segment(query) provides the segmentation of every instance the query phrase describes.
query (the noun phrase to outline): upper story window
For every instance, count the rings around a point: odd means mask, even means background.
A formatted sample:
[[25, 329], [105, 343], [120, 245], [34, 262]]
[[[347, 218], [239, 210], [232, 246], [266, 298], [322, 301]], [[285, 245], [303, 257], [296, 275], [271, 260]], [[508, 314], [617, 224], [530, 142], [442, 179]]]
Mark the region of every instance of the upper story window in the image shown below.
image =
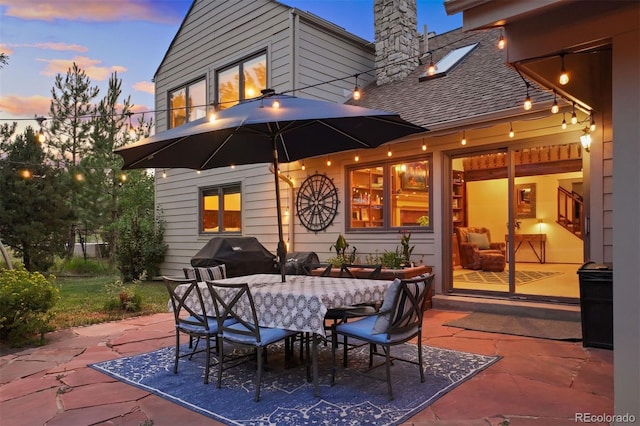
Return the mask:
[[241, 208], [242, 202], [240, 183], [213, 187], [209, 187], [201, 190], [201, 218], [200, 233], [240, 233], [242, 230], [242, 219]]
[[431, 196], [431, 155], [423, 157], [375, 163], [364, 166], [352, 166], [347, 169], [348, 185], [350, 196], [350, 219], [348, 228], [352, 230], [363, 229], [389, 230], [398, 228], [425, 227], [431, 228], [432, 221]]
[[173, 128], [202, 117], [206, 116], [207, 105], [206, 86], [205, 78], [201, 79], [171, 91], [169, 95], [170, 110], [169, 117], [169, 127]]
[[220, 109], [224, 109], [234, 105], [240, 100], [255, 98], [261, 95], [261, 91], [267, 88], [267, 62], [266, 53], [262, 53], [236, 63], [217, 72], [216, 78], [218, 90], [217, 99]]

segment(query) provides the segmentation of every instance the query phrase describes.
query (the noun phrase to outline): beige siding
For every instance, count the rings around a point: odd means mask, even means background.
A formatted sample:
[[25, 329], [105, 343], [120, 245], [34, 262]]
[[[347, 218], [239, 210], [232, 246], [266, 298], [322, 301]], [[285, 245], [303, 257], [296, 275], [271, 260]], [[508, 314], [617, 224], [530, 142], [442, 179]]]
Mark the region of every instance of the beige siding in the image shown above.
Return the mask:
[[[339, 30], [329, 24], [325, 28], [314, 18], [303, 12], [290, 13], [290, 9], [279, 3], [266, 0], [242, 1], [196, 1], [190, 14], [185, 19], [156, 74], [156, 107], [160, 112], [168, 108], [167, 92], [193, 79], [206, 76], [210, 101], [215, 97], [215, 71], [250, 55], [266, 49], [268, 61], [268, 84], [279, 92], [320, 83], [339, 77], [345, 77], [374, 68], [374, 49], [364, 41]], [[273, 174], [269, 173], [268, 164], [204, 171], [198, 175], [193, 171], [181, 169], [167, 170], [168, 177], [162, 179], [160, 169], [156, 179], [156, 204], [163, 209], [166, 225], [166, 240], [169, 250], [162, 268], [162, 274], [178, 275], [182, 267], [187, 266], [191, 258], [213, 235], [199, 234], [199, 188], [225, 183], [242, 182], [242, 206], [243, 236], [254, 236], [269, 250], [275, 253], [278, 239], [277, 233]], [[298, 91], [296, 95], [343, 102], [356, 83], [353, 77], [320, 87]], [[319, 246], [329, 248], [345, 225], [338, 219], [319, 245], [317, 236], [306, 234], [300, 225], [296, 226], [296, 238], [309, 241], [304, 250], [315, 250]], [[281, 185], [282, 206], [293, 212], [294, 192], [284, 181]], [[156, 119], [156, 133], [167, 129], [167, 113], [159, 113]], [[285, 240], [289, 239], [288, 218], [284, 217]], [[366, 80], [364, 76], [358, 80], [362, 87]]]

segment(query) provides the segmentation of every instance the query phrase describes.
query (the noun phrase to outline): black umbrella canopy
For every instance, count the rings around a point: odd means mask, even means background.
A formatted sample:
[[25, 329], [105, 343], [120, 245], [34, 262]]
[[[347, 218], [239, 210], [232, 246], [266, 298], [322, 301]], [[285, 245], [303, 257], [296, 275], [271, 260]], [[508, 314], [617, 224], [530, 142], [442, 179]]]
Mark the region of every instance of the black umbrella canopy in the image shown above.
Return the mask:
[[[186, 168], [200, 170], [236, 165], [274, 162], [273, 145], [275, 140], [279, 162], [288, 162], [342, 151], [376, 147], [386, 142], [427, 130], [404, 120], [394, 113], [347, 105], [283, 95], [271, 95], [241, 103], [217, 113], [213, 122], [203, 118], [153, 136], [116, 150], [124, 159], [123, 169], [136, 168]], [[274, 107], [274, 103], [279, 103], [279, 108]]]
[[[201, 170], [241, 164], [272, 163], [276, 171], [280, 161], [287, 162], [354, 149], [374, 148], [390, 141], [428, 130], [404, 120], [394, 113], [335, 103], [274, 94], [272, 90], [266, 90], [260, 98], [243, 102], [219, 112], [214, 122], [203, 118], [142, 140], [134, 144], [117, 149], [115, 152], [124, 158], [123, 169], [142, 168], [185, 168]], [[276, 195], [276, 204], [279, 241], [277, 251], [283, 283], [285, 279], [286, 246], [283, 237], [280, 197]], [[275, 194], [279, 194], [279, 176], [274, 172]]]

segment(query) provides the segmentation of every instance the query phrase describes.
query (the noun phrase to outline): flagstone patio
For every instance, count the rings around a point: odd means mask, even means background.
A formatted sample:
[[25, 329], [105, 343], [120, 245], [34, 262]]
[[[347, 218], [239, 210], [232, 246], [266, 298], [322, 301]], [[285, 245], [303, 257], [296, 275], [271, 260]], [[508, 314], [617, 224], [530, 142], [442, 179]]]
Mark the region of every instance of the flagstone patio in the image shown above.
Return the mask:
[[[581, 343], [548, 340], [464, 330], [442, 325], [446, 322], [465, 316], [465, 312], [430, 310], [425, 313], [423, 343], [427, 345], [502, 357], [500, 361], [454, 389], [408, 421], [406, 425], [524, 425], [562, 426], [575, 424], [575, 413], [608, 414], [613, 413], [613, 351], [594, 348], [583, 348]], [[173, 314], [158, 314], [121, 321], [73, 329], [49, 334], [47, 346], [16, 351], [4, 351], [0, 361], [0, 423], [13, 426], [26, 425], [170, 425], [180, 424], [199, 425], [213, 425], [217, 422], [144, 391], [117, 381], [86, 366], [91, 363], [153, 350], [174, 344]]]

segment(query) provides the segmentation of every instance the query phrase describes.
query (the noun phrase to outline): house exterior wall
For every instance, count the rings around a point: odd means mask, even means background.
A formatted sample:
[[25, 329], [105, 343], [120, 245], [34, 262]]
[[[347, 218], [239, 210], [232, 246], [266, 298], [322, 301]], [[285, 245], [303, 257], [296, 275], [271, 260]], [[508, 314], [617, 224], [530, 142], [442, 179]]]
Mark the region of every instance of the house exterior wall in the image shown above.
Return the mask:
[[[196, 78], [206, 76], [209, 102], [215, 98], [215, 76], [217, 70], [262, 50], [267, 52], [267, 84], [279, 93], [299, 88], [292, 95], [342, 102], [349, 96], [355, 85], [355, 80], [351, 78], [316, 87], [308, 87], [339, 76], [349, 76], [374, 68], [374, 49], [369, 43], [309, 14], [288, 7], [276, 1], [257, 0], [253, 1], [225, 2], [196, 1], [183, 22], [155, 76], [156, 92], [156, 110], [163, 111], [168, 109], [168, 92]], [[168, 275], [181, 274], [181, 268], [189, 265], [191, 257], [211, 238], [218, 235], [199, 233], [199, 189], [229, 183], [240, 183], [242, 187], [242, 235], [255, 237], [269, 250], [275, 253], [278, 239], [273, 181], [268, 163], [196, 172], [192, 170], [176, 169], [156, 172], [156, 205], [162, 209], [166, 224], [165, 241], [170, 246], [160, 273]], [[281, 184], [282, 206], [290, 206], [293, 190], [285, 184]], [[167, 114], [159, 114], [156, 119], [156, 133], [167, 129]], [[372, 77], [364, 75], [360, 79], [360, 84], [366, 84]], [[284, 235], [292, 235], [285, 218]], [[284, 164], [280, 170], [286, 170], [288, 166]]]

